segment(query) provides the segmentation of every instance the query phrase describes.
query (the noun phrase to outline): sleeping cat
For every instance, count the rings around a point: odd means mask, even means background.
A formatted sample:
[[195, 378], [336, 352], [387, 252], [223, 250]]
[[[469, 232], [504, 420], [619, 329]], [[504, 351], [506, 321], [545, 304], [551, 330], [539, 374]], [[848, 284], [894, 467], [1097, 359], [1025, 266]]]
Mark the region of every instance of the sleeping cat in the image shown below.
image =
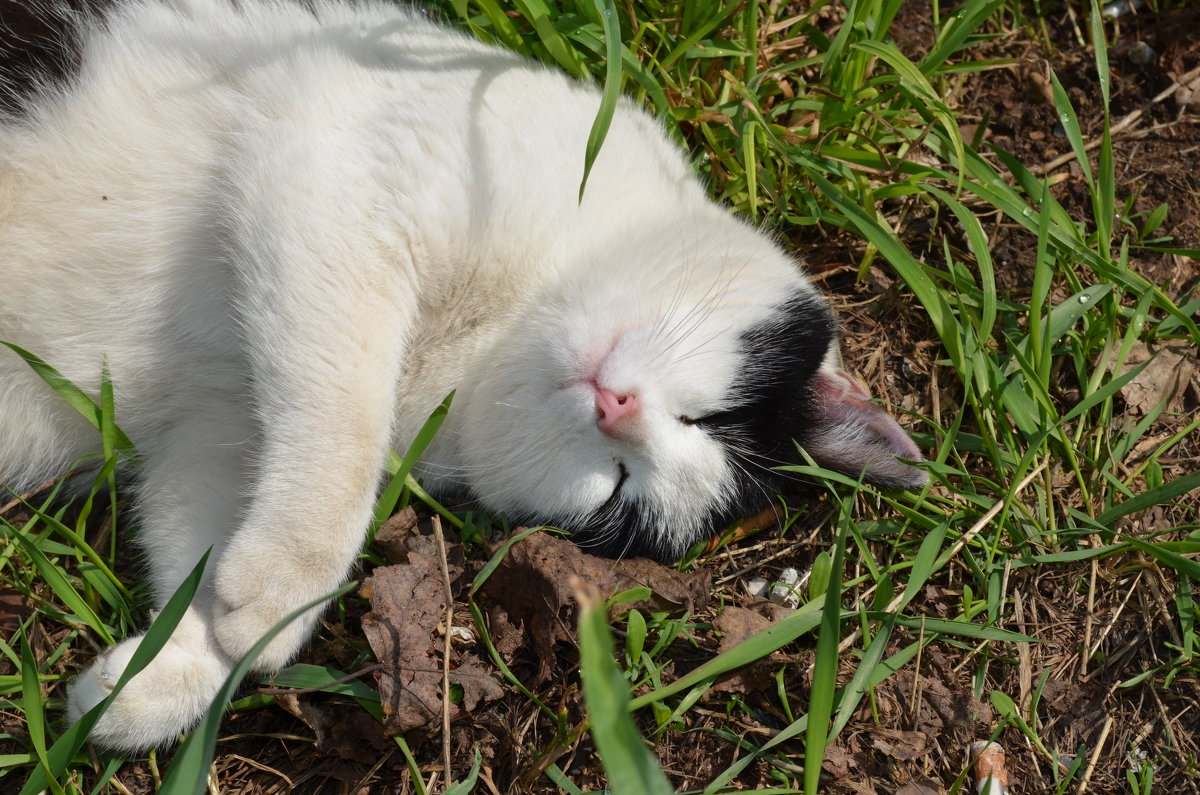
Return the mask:
[[[389, 5], [328, 0], [127, 0], [100, 17], [79, 16], [79, 69], [65, 81], [42, 80], [0, 122], [0, 338], [37, 354], [94, 397], [106, 362], [116, 393], [116, 419], [141, 452], [137, 491], [140, 540], [160, 606], [207, 549], [213, 549], [205, 584], [166, 648], [127, 686], [92, 734], [104, 746], [133, 750], [170, 742], [197, 720], [234, 664], [282, 615], [344, 582], [360, 548], [389, 448], [403, 449], [445, 395], [457, 392], [447, 422], [421, 463], [421, 477], [433, 493], [463, 493], [519, 522], [560, 526], [600, 553], [669, 559], [770, 499], [786, 481], [772, 466], [800, 461], [793, 439], [822, 464], [884, 485], [915, 488], [926, 481], [917, 447], [840, 366], [835, 322], [824, 300], [772, 239], [715, 205], [655, 120], [622, 101], [580, 202], [584, 145], [599, 104], [598, 90]], [[99, 449], [97, 433], [8, 349], [0, 347], [0, 483], [19, 493]], [[76, 718], [108, 693], [139, 640], [133, 637], [102, 655], [71, 688], [69, 713]], [[265, 672], [285, 666], [309, 636], [317, 616], [312, 613], [279, 636], [256, 663]]]

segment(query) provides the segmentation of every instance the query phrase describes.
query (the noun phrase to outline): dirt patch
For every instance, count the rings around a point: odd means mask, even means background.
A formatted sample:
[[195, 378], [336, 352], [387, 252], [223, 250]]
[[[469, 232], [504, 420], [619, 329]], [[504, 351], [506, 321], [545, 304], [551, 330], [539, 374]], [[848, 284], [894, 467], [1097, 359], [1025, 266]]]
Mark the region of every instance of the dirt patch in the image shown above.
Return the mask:
[[[1143, 13], [1122, 15], [1109, 56], [1116, 195], [1123, 232], [1135, 233], [1161, 203], [1168, 207], [1164, 223], [1150, 238], [1171, 238], [1158, 244], [1194, 249], [1200, 246], [1200, 173], [1186, 164], [1200, 162], [1200, 8], [1176, 8], [1161, 14]], [[1052, 49], [1033, 39], [1002, 38], [984, 48], [983, 55], [1017, 60], [1016, 64], [985, 72], [965, 82], [960, 97], [960, 123], [986, 143], [1008, 152], [1038, 175], [1050, 177], [1054, 197], [1077, 219], [1092, 218], [1091, 196], [1078, 163], [1068, 155], [1072, 151], [1053, 101], [1050, 74], [1057, 75], [1077, 113], [1085, 140], [1098, 145], [1104, 123], [1102, 99], [1093, 49], [1081, 43], [1080, 19], [1062, 12], [1047, 18]], [[1130, 254], [1133, 268], [1176, 298], [1195, 286], [1200, 273], [1193, 260], [1136, 248]], [[1015, 291], [1028, 284], [1033, 260], [1029, 237], [997, 221], [993, 252], [1002, 284]], [[1098, 148], [1092, 146], [1090, 166], [1096, 170]]]

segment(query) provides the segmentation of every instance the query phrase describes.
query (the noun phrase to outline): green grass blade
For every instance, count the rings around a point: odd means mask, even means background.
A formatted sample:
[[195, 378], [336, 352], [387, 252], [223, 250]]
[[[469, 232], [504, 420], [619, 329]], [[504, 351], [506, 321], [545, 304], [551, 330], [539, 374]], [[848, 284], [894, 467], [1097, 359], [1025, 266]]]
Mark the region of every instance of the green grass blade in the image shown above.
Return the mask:
[[[895, 620], [898, 625], [923, 631], [989, 641], [1019, 643], [1038, 643], [1039, 639], [1002, 628], [971, 623], [966, 621], [959, 621], [922, 616], [918, 617], [902, 616], [897, 615]], [[892, 613], [871, 611], [868, 615], [877, 620], [886, 620]]]
[[820, 612], [826, 597], [822, 596], [803, 605], [793, 614], [740, 643], [669, 684], [637, 697], [631, 703], [631, 709], [636, 710], [671, 696], [766, 656], [784, 646], [817, 627], [821, 619]]
[[1098, 524], [1109, 527], [1118, 519], [1132, 513], [1164, 503], [1200, 487], [1200, 472], [1195, 472], [1164, 484], [1157, 488], [1127, 500], [1111, 508], [1096, 518]]
[[[895, 70], [901, 84], [912, 92], [919, 101], [918, 107], [931, 113], [940, 123], [945, 131], [947, 139], [955, 151], [956, 162], [965, 162], [964, 146], [953, 114], [921, 70], [903, 55], [895, 46], [885, 42], [870, 40], [855, 43], [854, 48], [863, 50], [884, 61]], [[960, 174], [960, 184], [964, 175]]]
[[460, 531], [464, 529], [465, 521], [443, 506], [423, 489], [420, 484], [410, 473], [405, 479], [404, 484], [411, 494], [437, 513], [450, 524]]
[[468, 601], [474, 622], [491, 660], [503, 677], [527, 699], [538, 707], [552, 721], [557, 721], [561, 718], [558, 713], [543, 702], [522, 683], [511, 670], [497, 649], [488, 629], [488, 624], [477, 602], [469, 597]]
[[958, 331], [958, 324], [944, 296], [937, 288], [921, 264], [904, 246], [890, 229], [886, 229], [822, 175], [811, 172], [807, 174], [828, 200], [836, 206], [864, 237], [880, 251], [909, 287], [925, 309], [958, 372], [967, 372], [966, 363], [962, 354], [961, 336]]
[[925, 75], [930, 75], [948, 59], [961, 49], [969, 36], [974, 33], [1006, 0], [992, 0], [986, 3], [972, 2], [965, 3], [958, 12], [950, 16], [947, 22], [940, 31], [934, 48], [922, 59], [917, 68]]
[[421, 770], [406, 741], [402, 735], [395, 735], [393, 738], [404, 756], [414, 789], [417, 795], [427, 795], [427, 790], [421, 774]]
[[1043, 208], [1039, 216], [1033, 280], [1028, 315], [1029, 343], [1025, 354], [1034, 366], [1027, 383], [1031, 380], [1036, 389], [1043, 393], [1047, 390], [1050, 365], [1052, 340], [1048, 334], [1044, 334], [1043, 322], [1048, 325], [1049, 307], [1049, 296], [1055, 270], [1055, 260], [1049, 253], [1049, 234], [1050, 214], [1046, 209], [1049, 202], [1049, 182], [1043, 182], [1039, 205]]
[[514, 0], [514, 4], [532, 24], [540, 42], [559, 66], [576, 78], [582, 78], [588, 73], [579, 53], [554, 26], [553, 18], [558, 12], [542, 0]]
[[663, 60], [659, 67], [661, 71], [665, 73], [696, 44], [720, 25], [742, 6], [742, 1], [735, 0], [726, 5], [719, 11], [677, 43], [667, 56]]
[[310, 611], [357, 588], [358, 582], [350, 582], [338, 589], [311, 601], [287, 615], [260, 639], [237, 664], [215, 697], [212, 705], [201, 722], [187, 737], [174, 757], [159, 792], [165, 795], [181, 795], [188, 793], [203, 795], [207, 789], [207, 774], [214, 754], [218, 731], [227, 705], [242, 680], [269, 643], [288, 625]]
[[830, 740], [835, 738], [848, 723], [875, 677], [877, 669], [882, 661], [895, 624], [894, 616], [889, 616], [879, 627], [867, 648], [851, 680], [840, 692], [837, 708], [829, 733]]
[[[87, 542], [85, 538], [53, 516], [28, 503], [23, 503], [31, 510], [38, 520], [49, 526], [57, 534], [62, 536], [70, 544], [74, 551], [96, 567], [111, 583], [115, 589], [127, 599], [132, 599], [132, 594], [94, 549]], [[112, 470], [113, 460], [107, 460], [99, 475], [100, 479], [107, 481], [108, 473]]]
[[1138, 365], [1123, 375], [1111, 380], [1095, 391], [1089, 394], [1061, 418], [1061, 422], [1068, 422], [1080, 416], [1098, 404], [1116, 395], [1124, 386], [1135, 378], [1152, 363], [1153, 358]]
[[121, 756], [115, 755], [109, 757], [106, 761], [103, 769], [97, 779], [95, 786], [91, 791], [90, 795], [98, 795], [112, 791], [107, 785], [124, 764], [126, 760]]
[[1195, 581], [1200, 581], [1200, 562], [1175, 553], [1159, 544], [1150, 543], [1137, 539], [1126, 537], [1127, 543], [1153, 557], [1160, 562], [1174, 569], [1181, 574]]
[[[715, 779], [704, 791], [704, 795], [714, 795], [733, 780], [751, 762], [770, 749], [798, 736], [807, 730], [808, 716], [804, 715], [778, 733], [756, 751], [737, 761]], [[864, 691], [875, 686], [907, 664], [915, 657], [917, 651], [923, 644], [913, 643], [880, 664], [868, 666], [859, 670], [867, 670], [866, 682], [856, 683], [853, 679], [851, 684], [857, 687], [859, 683]], [[923, 643], [929, 643], [933, 636], [929, 636]], [[890, 619], [885, 619], [884, 627], [889, 625]], [[847, 690], [852, 690], [848, 685]]]
[[76, 617], [90, 628], [106, 643], [110, 645], [115, 642], [110, 630], [105, 623], [69, 582], [62, 570], [51, 562], [32, 539], [28, 537], [24, 531], [14, 528], [16, 530], [11, 537], [16, 539], [38, 571], [42, 578], [58, 598]]
[[822, 611], [820, 629], [817, 640], [812, 684], [810, 694], [804, 761], [804, 788], [806, 795], [816, 795], [822, 762], [829, 737], [828, 733], [833, 707], [839, 658], [838, 651], [841, 623], [842, 565], [845, 546], [849, 530], [849, 515], [853, 496], [843, 498], [838, 536], [835, 540], [829, 581]]
[[389, 461], [390, 481], [378, 498], [375, 505], [373, 521], [370, 532], [372, 533], [390, 517], [395, 510], [407, 478], [432, 441], [434, 437], [444, 422], [453, 400], [455, 392], [451, 392], [431, 414], [417, 434], [402, 458], [397, 461], [393, 458]]
[[907, 584], [896, 609], [901, 610], [910, 602], [925, 585], [930, 576], [937, 570], [937, 560], [944, 540], [949, 527], [949, 522], [945, 521], [938, 524], [936, 528], [925, 535], [917, 552], [914, 557]]
[[525, 529], [506, 540], [474, 578], [468, 596], [473, 597], [486, 582], [508, 553], [511, 547], [536, 532], [547, 530], [543, 527], [531, 527]]
[[[0, 340], [0, 344], [7, 347], [23, 359], [29, 367], [69, 405], [77, 411], [98, 430], [103, 430], [102, 425], [104, 413], [97, 404], [72, 382], [63, 376], [53, 367], [32, 353], [11, 343]], [[123, 454], [130, 463], [136, 466], [138, 462], [137, 453], [132, 443], [120, 429], [113, 424], [109, 428], [117, 450]]]
[[380, 704], [380, 694], [360, 679], [351, 678], [348, 674], [330, 666], [297, 663], [290, 666], [271, 678], [272, 686], [279, 688], [295, 688], [344, 695], [352, 698], [377, 719], [382, 719], [382, 710]]
[[[130, 679], [145, 668], [166, 643], [187, 609], [199, 587], [209, 555], [205, 553], [164, 606], [143, 637], [125, 670], [118, 679], [110, 695], [84, 715], [65, 732], [47, 752], [50, 778], [59, 778], [82, 747], [94, 725]], [[34, 795], [47, 788], [49, 780], [44, 770], [36, 769], [22, 789], [19, 795]]]
[[482, 758], [478, 747], [475, 751], [475, 756], [473, 764], [467, 776], [463, 781], [454, 783], [444, 790], [443, 795], [470, 795], [474, 790], [478, 777], [481, 766]]
[[742, 153], [746, 182], [746, 189], [751, 217], [758, 217], [758, 185], [757, 181], [758, 167], [757, 158], [755, 154], [755, 130], [758, 122], [749, 119], [743, 127], [741, 133]]
[[[497, 37], [507, 48], [528, 55], [529, 51], [513, 22], [495, 0], [475, 0], [483, 10]], [[463, 19], [468, 18], [463, 12]]]
[[[116, 471], [115, 465], [120, 444], [117, 434], [118, 429], [115, 422], [115, 401], [113, 386], [107, 361], [105, 360], [102, 371], [100, 415], [100, 431], [103, 457], [108, 471], [105, 479], [109, 501], [109, 518], [114, 528], [118, 525], [118, 505]], [[117, 534], [113, 533], [110, 537], [115, 545]]]
[[968, 239], [979, 273], [982, 298], [981, 316], [975, 338], [981, 341], [987, 340], [992, 336], [997, 316], [997, 298], [994, 266], [990, 250], [990, 244], [976, 215], [950, 194], [932, 185], [924, 185], [924, 189], [942, 200], [956, 217]]
[[604, 40], [606, 55], [606, 67], [601, 104], [589, 134], [585, 152], [584, 170], [580, 185], [578, 201], [582, 203], [588, 177], [611, 124], [621, 89], [622, 67], [622, 43], [618, 13], [613, 0], [594, 0], [595, 6], [601, 17], [604, 34]]
[[[45, 720], [38, 666], [23, 626], [19, 630], [17, 638], [21, 648], [21, 667], [20, 674], [22, 690], [22, 707], [29, 736], [29, 740], [39, 764], [38, 771], [50, 774], [52, 769], [47, 754]], [[56, 795], [63, 795], [63, 790], [55, 775], [47, 775], [47, 781], [50, 791]]]
[[1053, 98], [1059, 121], [1063, 128], [1074, 153], [1089, 189], [1095, 191], [1095, 181], [1090, 166], [1081, 128], [1074, 108], [1066, 92], [1056, 74], [1051, 71], [1051, 79]]
[[611, 790], [618, 795], [673, 795], [674, 790], [634, 724], [630, 713], [628, 683], [615, 662], [613, 641], [607, 622], [607, 613], [599, 599], [583, 606], [580, 618], [579, 638], [581, 678], [593, 736]]
[[552, 782], [568, 795], [594, 795], [591, 793], [585, 793], [567, 777], [563, 771], [557, 765], [552, 763], [546, 769], [544, 773]]
[[1107, 117], [1111, 96], [1111, 77], [1108, 60], [1108, 47], [1104, 32], [1103, 19], [1099, 6], [1098, 0], [1091, 0], [1090, 30], [1105, 115]]

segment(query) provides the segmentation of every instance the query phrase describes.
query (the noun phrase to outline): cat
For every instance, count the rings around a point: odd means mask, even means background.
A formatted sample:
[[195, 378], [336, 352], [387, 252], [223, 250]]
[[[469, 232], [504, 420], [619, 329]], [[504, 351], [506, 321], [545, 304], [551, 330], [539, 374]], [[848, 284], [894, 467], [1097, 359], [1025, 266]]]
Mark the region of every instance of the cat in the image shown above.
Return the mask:
[[[139, 537], [159, 607], [209, 548], [213, 551], [201, 590], [162, 653], [125, 688], [92, 732], [95, 743], [131, 752], [170, 743], [198, 720], [236, 661], [288, 612], [344, 583], [360, 549], [390, 448], [403, 450], [446, 395], [454, 391], [452, 409], [418, 470], [432, 494], [461, 493], [519, 523], [557, 525], [596, 552], [670, 559], [771, 499], [788, 481], [774, 466], [802, 462], [796, 443], [825, 466], [890, 487], [917, 488], [927, 481], [917, 446], [841, 366], [836, 324], [826, 301], [772, 238], [716, 204], [657, 120], [622, 99], [580, 200], [585, 144], [600, 101], [598, 89], [384, 2], [257, 0], [122, 0], [100, 14], [72, 15], [78, 63], [68, 75], [33, 80], [0, 120], [0, 339], [35, 353], [96, 399], [105, 365], [114, 384], [116, 420], [141, 452], [136, 484]], [[0, 482], [19, 494], [99, 449], [98, 433], [10, 350], [0, 346]], [[76, 718], [107, 695], [140, 640], [132, 637], [102, 654], [69, 690], [69, 716]], [[268, 673], [288, 664], [309, 636], [319, 610], [279, 634], [255, 664]]]

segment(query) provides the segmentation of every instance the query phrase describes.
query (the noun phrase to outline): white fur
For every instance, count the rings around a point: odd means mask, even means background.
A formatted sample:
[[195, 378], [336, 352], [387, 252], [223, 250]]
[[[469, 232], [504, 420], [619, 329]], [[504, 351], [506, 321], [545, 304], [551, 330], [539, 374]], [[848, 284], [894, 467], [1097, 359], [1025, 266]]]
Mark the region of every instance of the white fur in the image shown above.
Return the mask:
[[[133, 750], [169, 741], [195, 722], [235, 660], [290, 610], [343, 582], [359, 549], [388, 447], [402, 450], [449, 390], [457, 390], [454, 406], [421, 471], [432, 489], [468, 488], [491, 508], [580, 517], [607, 501], [626, 465], [626, 490], [681, 527], [697, 523], [721, 493], [732, 462], [722, 444], [676, 418], [722, 409], [739, 379], [738, 337], [788, 294], [807, 289], [803, 275], [770, 241], [713, 204], [653, 120], [622, 102], [580, 204], [577, 199], [585, 142], [599, 102], [597, 90], [383, 4], [315, 1], [315, 12], [279, 0], [245, 1], [237, 11], [222, 0], [132, 0], [90, 33], [78, 83], [40, 96], [26, 119], [0, 124], [0, 338], [33, 351], [93, 396], [106, 360], [116, 387], [116, 419], [144, 455], [139, 480], [140, 527], [159, 605], [208, 547], [214, 547], [207, 585], [172, 642], [118, 699], [93, 736], [105, 745]], [[98, 448], [97, 434], [9, 351], [0, 348], [0, 482], [20, 491]], [[616, 390], [637, 390], [644, 410], [623, 440], [598, 432], [590, 380]], [[103, 697], [137, 641], [133, 638], [97, 662], [70, 693], [73, 718]], [[287, 630], [257, 662], [266, 671], [285, 665], [311, 633], [312, 616]]]

